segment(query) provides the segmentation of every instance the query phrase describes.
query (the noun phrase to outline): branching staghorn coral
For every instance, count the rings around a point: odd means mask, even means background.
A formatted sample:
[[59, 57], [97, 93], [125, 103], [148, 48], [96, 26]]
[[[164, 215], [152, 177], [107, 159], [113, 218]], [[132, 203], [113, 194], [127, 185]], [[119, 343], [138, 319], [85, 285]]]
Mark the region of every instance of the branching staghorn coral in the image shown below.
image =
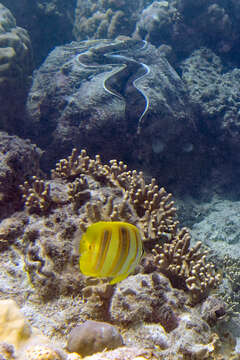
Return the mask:
[[157, 244], [153, 250], [156, 265], [159, 269], [162, 272], [169, 278], [174, 286], [184, 289], [189, 291], [192, 303], [197, 303], [208, 294], [209, 290], [218, 284], [220, 280], [220, 275], [215, 273], [214, 265], [210, 263], [206, 263], [206, 259], [207, 251], [201, 251], [201, 242], [197, 242], [194, 247], [190, 248], [190, 243], [191, 237], [187, 229], [188, 228], [181, 228], [173, 238], [171, 242], [166, 243], [162, 245]]
[[[54, 223], [54, 216], [61, 217], [61, 213], [70, 220], [69, 228], [74, 230], [78, 242], [88, 226], [99, 221], [124, 221], [136, 225], [142, 233], [142, 238], [146, 246], [147, 252], [152, 251], [154, 255], [152, 259], [152, 271], [156, 269], [166, 275], [175, 287], [185, 290], [190, 294], [190, 302], [194, 304], [200, 301], [207, 296], [210, 289], [219, 283], [219, 275], [215, 274], [214, 266], [206, 261], [207, 252], [202, 250], [200, 241], [192, 248], [190, 248], [190, 234], [186, 228], [179, 229], [179, 223], [176, 218], [176, 209], [172, 200], [172, 194], [168, 194], [164, 188], [159, 188], [154, 178], [147, 184], [142, 173], [135, 170], [128, 170], [127, 166], [122, 161], [112, 160], [107, 164], [102, 164], [99, 154], [92, 160], [83, 149], [79, 155], [75, 148], [72, 153], [67, 159], [60, 160], [52, 172], [51, 189], [48, 183], [35, 178], [31, 187], [26, 181], [22, 187], [27, 208], [36, 209], [39, 216], [47, 216], [47, 223], [52, 224], [50, 230], [46, 229], [46, 235], [55, 236], [54, 244], [42, 239], [38, 246], [33, 245], [29, 246], [25, 257], [28, 269], [41, 265], [37, 272], [39, 276], [38, 282], [42, 284], [42, 277], [52, 269], [55, 278], [62, 282], [62, 273], [71, 258], [73, 264], [76, 256], [70, 246], [73, 236], [72, 230], [70, 231], [71, 237], [67, 236], [68, 232], [64, 231], [65, 221], [61, 226], [61, 235], [58, 231], [58, 223]], [[54, 182], [61, 189], [60, 194], [67, 194], [67, 202], [56, 203], [50, 209], [48, 216], [40, 209], [47, 210], [53, 197]], [[37, 254], [45, 254], [47, 258], [38, 259], [35, 265], [36, 256], [31, 254], [33, 249], [40, 249]], [[55, 266], [52, 257], [56, 253], [64, 266]], [[72, 271], [69, 266], [68, 270], [70, 275]], [[34, 283], [36, 271], [32, 278]]]
[[93, 176], [97, 181], [97, 179], [101, 180], [101, 178], [106, 176], [109, 167], [105, 165], [102, 165], [99, 155], [96, 155], [95, 160], [88, 157], [85, 149], [81, 151], [80, 155], [78, 155], [77, 149], [74, 148], [71, 155], [66, 159], [61, 159], [57, 164], [55, 170], [52, 170], [52, 179], [58, 178], [62, 178], [70, 181], [82, 174], [89, 175]]
[[[90, 223], [102, 220], [117, 220], [128, 221], [137, 224], [141, 229], [146, 240], [155, 239], [158, 237], [170, 237], [175, 234], [178, 223], [175, 219], [176, 213], [176, 209], [174, 203], [171, 199], [172, 195], [167, 193], [164, 188], [159, 188], [154, 178], [150, 184], [146, 184], [143, 173], [135, 170], [127, 170], [127, 165], [121, 161], [113, 160], [109, 161], [109, 164], [102, 164], [100, 156], [96, 155], [95, 159], [90, 159], [85, 150], [81, 151], [80, 155], [77, 154], [77, 150], [73, 149], [72, 153], [67, 159], [63, 159], [58, 162], [55, 170], [52, 171], [52, 178], [61, 178], [70, 181], [80, 176], [87, 175], [91, 176], [103, 186], [107, 186], [118, 189], [122, 192], [121, 204], [113, 204], [113, 199], [108, 199], [94, 204], [90, 201], [87, 208], [87, 219], [91, 219]], [[88, 220], [86, 227], [90, 224]]]
[[75, 182], [73, 182], [68, 185], [69, 187], [68, 196], [69, 194], [69, 200], [72, 204], [74, 211], [77, 212], [80, 207], [88, 200], [90, 199], [90, 195], [88, 183], [86, 177], [83, 175], [79, 175], [81, 176], [73, 181]]
[[20, 185], [20, 188], [23, 194], [23, 198], [25, 201], [25, 205], [30, 213], [35, 212], [40, 213], [38, 212], [43, 213], [47, 211], [48, 210], [50, 206], [52, 201], [50, 195], [50, 185], [42, 180], [39, 179], [35, 176], [32, 177], [32, 182], [30, 185], [28, 181], [25, 181], [23, 185]]

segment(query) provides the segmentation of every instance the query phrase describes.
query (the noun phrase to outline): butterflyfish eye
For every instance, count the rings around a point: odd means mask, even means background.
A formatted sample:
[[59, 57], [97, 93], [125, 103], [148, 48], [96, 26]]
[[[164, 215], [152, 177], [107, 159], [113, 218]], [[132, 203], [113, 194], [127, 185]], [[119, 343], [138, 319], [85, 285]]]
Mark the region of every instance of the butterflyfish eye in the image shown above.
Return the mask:
[[80, 251], [79, 263], [81, 272], [86, 276], [103, 277], [107, 277], [111, 278], [110, 284], [113, 284], [126, 278], [134, 269], [141, 259], [143, 253], [143, 249], [141, 235], [139, 229], [134, 225], [124, 222], [98, 222], [88, 227], [86, 231], [82, 236], [79, 249]]

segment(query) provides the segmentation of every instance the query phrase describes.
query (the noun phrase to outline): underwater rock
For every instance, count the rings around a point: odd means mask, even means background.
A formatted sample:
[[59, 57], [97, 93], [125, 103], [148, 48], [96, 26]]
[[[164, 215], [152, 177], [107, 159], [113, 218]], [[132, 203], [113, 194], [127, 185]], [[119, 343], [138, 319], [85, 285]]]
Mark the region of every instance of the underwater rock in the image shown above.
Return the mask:
[[240, 128], [239, 124], [240, 122], [239, 105], [240, 101], [240, 70], [236, 68], [227, 72], [224, 69], [220, 58], [210, 50], [206, 48], [202, 48], [196, 51], [186, 60], [181, 63], [182, 73], [182, 78], [188, 89], [191, 101], [194, 105], [196, 114], [195, 119], [200, 132], [206, 136], [211, 145], [212, 151], [219, 163], [219, 159], [224, 159], [239, 164], [240, 160], [239, 154], [240, 146], [239, 140]]
[[180, 0], [176, 2], [176, 6], [181, 15], [181, 20], [185, 25], [185, 29], [190, 38], [189, 44], [192, 43], [192, 50], [193, 50], [201, 46], [206, 46], [220, 54], [228, 53], [233, 47], [237, 47], [238, 42], [236, 35], [239, 31], [238, 6], [238, 2], [234, 0], [229, 0], [229, 2], [225, 3], [219, 0], [212, 2], [205, 0], [194, 1], [190, 0]]
[[[166, 332], [170, 332], [177, 328], [179, 321], [177, 312], [174, 309], [178, 307], [174, 305], [174, 300], [171, 296], [171, 301], [167, 298], [171, 291], [171, 288], [164, 277], [159, 274], [154, 273], [153, 275], [141, 274], [134, 275], [134, 280], [131, 276], [118, 284], [116, 290], [113, 295], [110, 307], [111, 320], [115, 323], [119, 324], [138, 323], [142, 321], [150, 323], [160, 323]], [[180, 301], [176, 299], [175, 301]]]
[[240, 302], [240, 274], [239, 270], [240, 266], [240, 250], [239, 246], [240, 240], [240, 224], [239, 219], [240, 205], [240, 201], [232, 201], [225, 199], [216, 199], [205, 205], [204, 211], [205, 215], [203, 219], [197, 223], [194, 224], [191, 229], [191, 234], [195, 237], [199, 238], [209, 249], [212, 252], [211, 259], [218, 269], [223, 279], [219, 291], [224, 300], [232, 311], [239, 312], [240, 308], [239, 304]]
[[226, 305], [222, 300], [212, 296], [209, 296], [203, 303], [201, 307], [201, 312], [203, 317], [207, 322], [210, 326], [215, 326], [217, 322], [225, 317], [227, 312]]
[[[57, 158], [61, 158], [74, 147], [86, 147], [89, 153], [101, 153], [105, 159], [117, 158], [126, 159], [131, 163], [142, 162], [148, 163], [154, 161], [153, 167], [158, 169], [165, 178], [169, 175], [171, 167], [176, 167], [176, 153], [184, 156], [179, 160], [186, 170], [189, 163], [189, 158], [186, 165], [182, 163], [189, 155], [184, 152], [185, 144], [191, 142], [188, 138], [192, 136], [193, 127], [187, 108], [187, 99], [184, 87], [180, 77], [156, 48], [144, 41], [128, 39], [102, 40], [75, 42], [65, 46], [59, 47], [53, 50], [39, 70], [35, 73], [33, 85], [27, 101], [28, 119], [28, 135], [46, 150], [42, 162], [45, 169], [53, 165]], [[154, 154], [155, 149], [160, 147], [151, 145], [155, 141], [163, 143], [161, 153]]]
[[68, 351], [77, 353], [83, 356], [91, 355], [95, 353], [103, 351], [105, 349], [110, 350], [119, 347], [123, 345], [123, 341], [121, 336], [116, 327], [110, 324], [103, 322], [89, 320], [84, 323], [73, 328], [70, 333], [68, 338], [67, 347]]
[[240, 210], [240, 202], [221, 199], [216, 199], [205, 206], [205, 217], [200, 221], [192, 226], [191, 233], [209, 247], [214, 249], [215, 254], [222, 259], [225, 256], [229, 256], [235, 259], [239, 259], [240, 255], [240, 251], [239, 247], [240, 239], [239, 214]]
[[[154, 354], [152, 350], [144, 348], [141, 346], [138, 347], [134, 346], [124, 346], [113, 350], [100, 352], [96, 354], [90, 356], [84, 357], [84, 360], [127, 360], [158, 360], [159, 358]], [[66, 360], [71, 360], [71, 356], [69, 359]], [[74, 357], [73, 360], [75, 360]]]
[[29, 36], [26, 30], [17, 26], [15, 19], [9, 10], [0, 3], [0, 105], [1, 109], [0, 128], [1, 130], [10, 131], [16, 133], [23, 133], [23, 122], [24, 108], [26, 97], [31, 81], [31, 74], [33, 69], [31, 44]]
[[180, 14], [176, 8], [168, 1], [155, 1], [152, 3], [141, 12], [140, 18], [136, 24], [136, 28], [133, 36], [140, 39], [144, 39], [154, 45], [159, 46], [163, 44], [174, 44], [175, 40], [174, 35], [176, 36], [177, 25], [180, 21]]
[[30, 140], [24, 140], [16, 136], [11, 136], [4, 132], [0, 132], [0, 215], [0, 220], [21, 207], [21, 194], [18, 187], [27, 178], [39, 173], [39, 162], [42, 152], [38, 147], [30, 142]]

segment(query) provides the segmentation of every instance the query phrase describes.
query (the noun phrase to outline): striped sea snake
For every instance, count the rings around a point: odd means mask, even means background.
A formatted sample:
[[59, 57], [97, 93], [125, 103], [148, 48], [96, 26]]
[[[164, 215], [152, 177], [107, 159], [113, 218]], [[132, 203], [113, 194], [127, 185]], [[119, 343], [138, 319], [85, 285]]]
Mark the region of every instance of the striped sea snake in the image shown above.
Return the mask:
[[[141, 130], [142, 124], [145, 116], [148, 111], [149, 107], [149, 99], [147, 95], [143, 90], [139, 88], [138, 84], [140, 80], [150, 73], [150, 69], [149, 66], [130, 57], [120, 54], [123, 52], [127, 52], [129, 49], [127, 44], [131, 44], [131, 40], [129, 41], [125, 41], [112, 45], [103, 46], [98, 48], [95, 46], [90, 47], [88, 50], [78, 55], [76, 58], [77, 63], [82, 66], [86, 68], [93, 68], [106, 67], [113, 66], [115, 69], [110, 72], [108, 76], [104, 78], [103, 83], [103, 87], [106, 92], [113, 96], [125, 101], [125, 98], [118, 92], [113, 89], [110, 84], [110, 79], [120, 74], [130, 66], [135, 66], [144, 70], [145, 72], [132, 81], [133, 86], [144, 99], [145, 103], [145, 106], [138, 120], [137, 134], [139, 134]], [[148, 45], [146, 41], [141, 41], [142, 47], [138, 48], [139, 51], [145, 49]], [[124, 47], [119, 49], [114, 50], [114, 45], [116, 48], [116, 44], [119, 47], [123, 46]], [[90, 59], [93, 63], [95, 60], [95, 64], [88, 63]], [[134, 45], [139, 42], [133, 41]], [[101, 61], [101, 63], [96, 62], [96, 60]]]

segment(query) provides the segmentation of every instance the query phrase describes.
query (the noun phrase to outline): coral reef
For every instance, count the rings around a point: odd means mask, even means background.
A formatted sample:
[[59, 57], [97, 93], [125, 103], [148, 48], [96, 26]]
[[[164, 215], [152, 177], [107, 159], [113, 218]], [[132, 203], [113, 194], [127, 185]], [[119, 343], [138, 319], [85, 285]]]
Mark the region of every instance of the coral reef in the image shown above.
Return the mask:
[[222, 157], [225, 151], [223, 147], [227, 148], [232, 161], [238, 163], [239, 144], [238, 140], [240, 131], [239, 126], [239, 106], [240, 98], [239, 94], [240, 88], [239, 83], [240, 71], [237, 67], [226, 72], [223, 69], [223, 65], [220, 58], [207, 48], [202, 48], [193, 52], [193, 54], [181, 64], [182, 72], [182, 78], [185, 83], [189, 93], [190, 98], [193, 103], [198, 104], [197, 110], [200, 115], [198, 117], [199, 125], [207, 134], [215, 139], [216, 152], [215, 157]]
[[[206, 263], [206, 252], [200, 250], [200, 243], [190, 250], [190, 235], [186, 228], [179, 229], [174, 203], [171, 199], [171, 194], [167, 194], [164, 188], [159, 188], [154, 178], [150, 183], [146, 185], [142, 172], [128, 170], [124, 163], [113, 160], [106, 164], [102, 163], [99, 154], [92, 160], [83, 149], [79, 156], [75, 148], [67, 159], [60, 160], [52, 174], [52, 182], [69, 182], [68, 198], [67, 207], [73, 202], [73, 208], [69, 210], [73, 214], [68, 235], [66, 230], [59, 231], [54, 223], [54, 219], [61, 210], [56, 200], [51, 194], [51, 183], [34, 178], [33, 187], [26, 183], [23, 187], [25, 203], [26, 208], [38, 214], [47, 228], [53, 227], [42, 231], [30, 245], [25, 241], [25, 254], [26, 268], [36, 286], [36, 274], [42, 289], [44, 284], [57, 284], [62, 278], [62, 271], [71, 264], [75, 267], [76, 255], [69, 242], [70, 238], [76, 229], [75, 240], [79, 242], [80, 237], [90, 224], [100, 221], [127, 221], [137, 226], [141, 231], [143, 240], [150, 251], [152, 247], [155, 255], [155, 264], [158, 269], [170, 278], [174, 286], [190, 291], [192, 301], [198, 302], [208, 294], [209, 290], [217, 284], [219, 276], [215, 274], [213, 265]], [[43, 239], [44, 233], [48, 236], [56, 232], [58, 240], [53, 243]], [[77, 193], [78, 203], [82, 204], [81, 210], [76, 208], [76, 197], [72, 195], [78, 179]], [[54, 205], [51, 215], [48, 211], [52, 200]], [[28, 225], [24, 233], [32, 233]], [[60, 192], [66, 191], [66, 186], [61, 186]], [[61, 288], [65, 288], [62, 280]], [[48, 221], [43, 220], [48, 215]], [[37, 239], [40, 234], [40, 243]], [[57, 263], [55, 258], [58, 253]], [[78, 212], [80, 215], [77, 220]]]
[[176, 38], [176, 33], [181, 29], [179, 25], [182, 21], [181, 16], [179, 12], [170, 2], [166, 1], [155, 1], [152, 3], [142, 11], [139, 21], [136, 23], [136, 27], [135, 31], [133, 35], [136, 38], [144, 39], [157, 46], [164, 44], [169, 44], [174, 45]]
[[[215, 326], [220, 321], [226, 321], [224, 311], [224, 303], [208, 296], [209, 292], [218, 282], [218, 277], [199, 244], [191, 249], [189, 232], [185, 228], [181, 228], [176, 218], [176, 209], [171, 195], [163, 188], [159, 188], [154, 179], [146, 182], [142, 173], [135, 170], [129, 170], [125, 164], [116, 160], [104, 164], [98, 154], [95, 158], [90, 158], [84, 149], [79, 154], [75, 148], [69, 157], [58, 162], [50, 180], [44, 180], [37, 177], [23, 186], [25, 205], [24, 209], [5, 221], [1, 231], [4, 235], [0, 261], [2, 272], [0, 283], [1, 296], [6, 296], [11, 291], [22, 305], [25, 313], [30, 317], [33, 324], [47, 329], [47, 334], [57, 341], [64, 342], [67, 337], [74, 340], [68, 342], [69, 359], [76, 358], [76, 351], [82, 353], [82, 343], [85, 349], [91, 338], [85, 328], [97, 324], [91, 322], [76, 328], [71, 335], [69, 330], [90, 319], [111, 323], [119, 328], [127, 354], [133, 346], [150, 349], [146, 353], [149, 359], [160, 358], [175, 360], [181, 358], [207, 359], [216, 357], [224, 352], [225, 340], [216, 330]], [[130, 222], [138, 227], [141, 232], [145, 250], [145, 258], [136, 268], [133, 274], [114, 286], [109, 284], [108, 280], [82, 276], [79, 270], [79, 242], [82, 234], [89, 225], [100, 220], [120, 220]], [[28, 345], [46, 345], [48, 357], [55, 352], [61, 359], [62, 352], [56, 347], [36, 342]], [[52, 204], [40, 210], [41, 196], [45, 188]], [[115, 353], [106, 351], [92, 356], [101, 359], [103, 353], [106, 358], [119, 354], [120, 359], [125, 350], [119, 348]], [[45, 351], [44, 346], [40, 349], [31, 347], [30, 360]], [[33, 201], [31, 212], [29, 206], [29, 198], [34, 189], [37, 207]], [[16, 276], [22, 285], [24, 292], [15, 288]], [[228, 347], [228, 352], [234, 352], [235, 345], [234, 339]], [[133, 359], [138, 355], [134, 352], [128, 358]], [[91, 346], [92, 353], [98, 351]], [[80, 350], [76, 348], [79, 341]], [[109, 340], [112, 346], [115, 341]], [[104, 341], [104, 347], [108, 346]]]
[[0, 215], [1, 219], [12, 213], [20, 207], [21, 201], [21, 194], [18, 188], [19, 186], [25, 179], [37, 174], [40, 174], [39, 163], [42, 152], [39, 148], [28, 140], [23, 140], [16, 136], [11, 136], [4, 132], [0, 132]]
[[97, 2], [92, 1], [82, 1], [78, 0], [75, 12], [75, 19], [73, 32], [77, 40], [90, 39], [110, 38], [111, 39], [115, 38], [119, 35], [126, 35], [130, 36], [134, 29], [136, 19], [139, 13], [143, 8], [145, 0], [143, 2], [138, 0], [133, 4], [125, 0], [122, 0], [118, 2], [110, 0], [101, 0]]
[[46, 183], [42, 180], [39, 180], [36, 176], [32, 176], [32, 184], [30, 185], [28, 181], [25, 181], [23, 185], [20, 185], [20, 188], [23, 194], [23, 198], [25, 203], [25, 205], [29, 211], [30, 212], [46, 212], [49, 208], [51, 204], [51, 199], [49, 195], [50, 193], [50, 185]]
[[135, 280], [134, 283], [132, 277], [131, 277], [122, 282], [117, 285], [117, 288], [112, 297], [109, 312], [110, 310], [111, 321], [117, 324], [137, 324], [143, 321], [147, 323], [157, 323], [161, 325], [165, 332], [169, 333], [178, 327], [180, 319], [179, 314], [184, 308], [183, 304], [186, 300], [186, 294], [179, 294], [175, 299], [173, 294], [170, 295], [171, 289], [168, 282], [162, 275], [155, 273], [152, 274], [138, 274], [134, 276]]
[[214, 265], [206, 262], [207, 251], [201, 251], [201, 242], [197, 242], [193, 248], [189, 248], [191, 237], [189, 232], [186, 228], [182, 228], [173, 239], [170, 243], [166, 243], [163, 245], [157, 244], [153, 250], [155, 257], [155, 262], [158, 268], [171, 279], [172, 284], [176, 287], [187, 289], [190, 293], [192, 302], [199, 302], [202, 297], [206, 297], [210, 289], [218, 285], [221, 277], [220, 274], [216, 274]]
[[30, 77], [33, 69], [31, 43], [27, 31], [22, 28], [16, 26], [16, 21], [10, 11], [1, 4], [0, 5], [0, 85], [0, 102], [1, 110], [0, 129], [16, 133], [21, 131], [22, 121], [20, 126], [20, 115], [15, 114], [23, 114], [26, 97], [30, 84]]
[[25, 359], [28, 360], [62, 360], [62, 358], [58, 352], [53, 350], [50, 346], [40, 345], [36, 345], [34, 346], [29, 346], [25, 352]]
[[77, 40], [108, 38], [115, 38], [120, 35], [128, 36], [132, 36], [139, 39], [144, 39], [157, 46], [167, 44], [178, 58], [188, 55], [201, 46], [206, 46], [220, 54], [225, 54], [229, 52], [233, 49], [237, 49], [238, 44], [239, 18], [239, 6], [235, 0], [230, 0], [228, 6], [220, 0], [210, 1], [199, 1], [195, 2], [187, 0], [153, 1], [135, 1], [134, 6], [123, 0], [118, 2], [102, 0], [97, 2], [92, 1], [82, 1], [78, 0], [75, 12], [74, 35]]
[[236, 50], [239, 44], [239, 40], [237, 34], [239, 31], [239, 6], [237, 1], [231, 0], [226, 4], [220, 0], [208, 1], [171, 0], [173, 1], [154, 1], [149, 4], [146, 4], [145, 8], [140, 10], [133, 35], [137, 38], [145, 39], [157, 46], [161, 46], [165, 44], [171, 47], [172, 54], [171, 58], [174, 63], [180, 59], [189, 56], [191, 52], [202, 46], [207, 47], [220, 55], [224, 56], [229, 53], [233, 54]]
[[[49, 55], [41, 66], [34, 74], [33, 83], [26, 106], [28, 115], [26, 130], [29, 137], [35, 141], [44, 151], [41, 164], [43, 170], [48, 171], [54, 166], [55, 162], [70, 153], [73, 147], [85, 147], [91, 156], [97, 153], [101, 154], [105, 161], [112, 159], [120, 159], [126, 162], [133, 168], [142, 168], [146, 167], [151, 170], [153, 175], [158, 171], [161, 175], [161, 182], [164, 186], [170, 180], [171, 184], [180, 179], [192, 179], [194, 171], [200, 171], [196, 160], [189, 160], [190, 157], [199, 156], [198, 147], [199, 138], [196, 136], [183, 82], [179, 76], [171, 66], [159, 49], [144, 41], [127, 38], [119, 38], [115, 40], [91, 40], [76, 42], [55, 48]], [[181, 176], [183, 167], [185, 171], [185, 177]], [[175, 169], [174, 173], [170, 170]]]
[[83, 150], [78, 157], [75, 148], [68, 159], [61, 159], [52, 173], [53, 177], [60, 177], [70, 179], [74, 178], [79, 174], [92, 175], [95, 180], [102, 181], [105, 186], [116, 186], [123, 190], [123, 201], [119, 204], [114, 206], [113, 197], [108, 198], [105, 204], [100, 201], [95, 203], [87, 202], [86, 207], [86, 215], [82, 217], [80, 224], [81, 231], [85, 231], [89, 224], [103, 220], [120, 220], [132, 222], [140, 227], [146, 241], [152, 240], [165, 241], [164, 245], [157, 244], [154, 249], [155, 258], [155, 262], [158, 268], [170, 278], [173, 284], [177, 287], [186, 289], [191, 293], [192, 301], [198, 302], [202, 297], [206, 297], [210, 289], [219, 283], [220, 275], [216, 275], [213, 265], [206, 263], [206, 259], [207, 251], [200, 251], [201, 243], [197, 243], [194, 248], [190, 249], [190, 234], [186, 228], [179, 230], [177, 229], [176, 212], [173, 201], [171, 201], [171, 194], [167, 194], [163, 188], [159, 189], [154, 178], [148, 186], [144, 181], [143, 174], [135, 171], [128, 171], [122, 162], [111, 161], [110, 165], [102, 164], [99, 155], [95, 160], [91, 160]]
[[[33, 346], [32, 343], [39, 343], [46, 344], [50, 343], [48, 339], [37, 329], [32, 327], [29, 323], [24, 317], [16, 303], [10, 299], [5, 300], [0, 300], [0, 356], [6, 356], [6, 359], [14, 359], [16, 355], [20, 355], [29, 346]], [[26, 357], [29, 359], [35, 360], [37, 358]], [[45, 348], [45, 345], [41, 347]]]
[[39, 66], [43, 60], [54, 46], [65, 43], [72, 40], [73, 21], [75, 5], [75, 0], [69, 0], [67, 3], [63, 0], [53, 0], [49, 1], [39, 0], [29, 3], [28, 0], [24, 0], [20, 3], [9, 0], [2, 0], [1, 3], [9, 9], [15, 17], [18, 25], [22, 27], [28, 31], [31, 37], [34, 56], [35, 65]]

